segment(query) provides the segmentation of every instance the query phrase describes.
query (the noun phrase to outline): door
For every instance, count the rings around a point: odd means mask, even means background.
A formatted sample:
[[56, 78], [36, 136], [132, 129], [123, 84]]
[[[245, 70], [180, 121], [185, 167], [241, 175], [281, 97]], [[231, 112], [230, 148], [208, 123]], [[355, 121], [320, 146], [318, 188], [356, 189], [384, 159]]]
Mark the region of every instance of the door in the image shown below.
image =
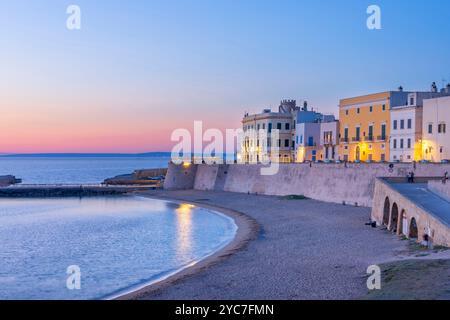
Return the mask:
[[355, 157], [356, 161], [360, 161], [360, 148], [358, 145], [356, 148], [356, 153]]

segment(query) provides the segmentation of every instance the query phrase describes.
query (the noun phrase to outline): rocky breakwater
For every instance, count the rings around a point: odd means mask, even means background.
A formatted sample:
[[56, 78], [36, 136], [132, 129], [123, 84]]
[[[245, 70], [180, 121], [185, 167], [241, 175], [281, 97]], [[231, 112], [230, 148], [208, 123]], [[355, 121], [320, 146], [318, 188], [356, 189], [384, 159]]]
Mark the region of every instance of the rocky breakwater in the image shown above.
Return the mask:
[[105, 185], [112, 185], [116, 186], [125, 185], [137, 185], [141, 186], [145, 185], [152, 186], [157, 186], [155, 187], [161, 186], [164, 181], [165, 177], [167, 173], [167, 169], [144, 169], [142, 170], [137, 170], [130, 174], [126, 174], [107, 179], [104, 182]]
[[17, 179], [15, 176], [9, 175], [5, 175], [7, 176], [0, 176], [0, 187], [7, 187], [14, 184], [20, 183], [22, 182], [21, 179]]

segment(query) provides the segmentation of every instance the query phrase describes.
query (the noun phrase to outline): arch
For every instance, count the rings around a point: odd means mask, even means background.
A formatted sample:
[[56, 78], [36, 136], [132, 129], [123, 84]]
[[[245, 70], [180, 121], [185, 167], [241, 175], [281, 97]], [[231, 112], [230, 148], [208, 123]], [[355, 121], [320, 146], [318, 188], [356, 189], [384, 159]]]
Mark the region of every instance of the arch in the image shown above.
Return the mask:
[[399, 213], [398, 207], [396, 203], [394, 203], [392, 207], [390, 221], [389, 230], [397, 234]]
[[389, 197], [386, 197], [384, 204], [383, 219], [383, 225], [387, 226], [389, 225], [390, 209], [390, 202]]
[[418, 237], [418, 230], [417, 223], [415, 218], [412, 218], [410, 223], [409, 232], [409, 238], [413, 239], [417, 239]]
[[360, 161], [361, 157], [360, 148], [360, 146], [357, 146], [356, 148], [356, 152], [355, 157], [356, 161]]

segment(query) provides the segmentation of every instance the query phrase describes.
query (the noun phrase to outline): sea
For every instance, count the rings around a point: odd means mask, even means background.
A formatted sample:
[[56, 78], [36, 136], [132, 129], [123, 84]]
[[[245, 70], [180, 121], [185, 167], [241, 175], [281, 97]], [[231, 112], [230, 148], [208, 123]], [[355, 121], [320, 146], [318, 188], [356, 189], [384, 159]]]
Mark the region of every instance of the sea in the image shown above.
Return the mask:
[[170, 157], [170, 153], [148, 153], [150, 154], [131, 155], [109, 154], [58, 154], [20, 155], [0, 156], [0, 175], [13, 175], [17, 178], [22, 179], [23, 184], [97, 184], [101, 183], [106, 179], [119, 175], [132, 173], [135, 170], [142, 169], [167, 168]]

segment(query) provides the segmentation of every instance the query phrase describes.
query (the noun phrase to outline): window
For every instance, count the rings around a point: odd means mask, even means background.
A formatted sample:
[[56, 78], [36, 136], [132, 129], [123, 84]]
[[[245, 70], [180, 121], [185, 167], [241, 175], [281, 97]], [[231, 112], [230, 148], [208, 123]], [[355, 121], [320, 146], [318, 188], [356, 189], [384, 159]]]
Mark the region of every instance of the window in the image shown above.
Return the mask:
[[395, 138], [393, 141], [393, 149], [396, 149], [397, 147], [397, 141]]
[[348, 116], [349, 114], [349, 110], [346, 110], [345, 114]]
[[443, 153], [443, 147], [441, 145], [440, 149], [440, 153]]
[[301, 135], [300, 138], [300, 144], [303, 144], [303, 135]]
[[360, 127], [356, 127], [356, 140], [359, 141], [360, 139]]
[[369, 140], [372, 141], [373, 139], [373, 125], [369, 125], [369, 134], [368, 132]]
[[266, 128], [265, 123], [262, 124], [262, 129], [265, 130]]
[[411, 97], [410, 100], [410, 105], [414, 105], [414, 97]]
[[311, 135], [308, 139], [308, 146], [314, 146], [314, 139]]
[[282, 126], [282, 124], [281, 123], [277, 123], [277, 129], [280, 130], [281, 130]]
[[393, 130], [397, 130], [398, 125], [398, 121], [396, 120], [394, 120], [393, 123]]
[[290, 125], [291, 124], [287, 123], [285, 125], [285, 130], [290, 130]]
[[360, 108], [357, 108], [357, 113], [360, 114]]
[[259, 132], [260, 128], [260, 124], [257, 125], [257, 129]]
[[370, 112], [373, 112], [373, 106], [370, 106]]
[[290, 143], [288, 139], [285, 139], [285, 141], [284, 146], [288, 148], [290, 145]]
[[407, 142], [407, 148], [410, 149], [411, 149], [411, 145], [412, 145], [410, 137]]
[[299, 137], [297, 134], [296, 139], [296, 144], [300, 143], [299, 142]]
[[386, 124], [382, 124], [381, 127], [381, 140], [386, 140]]
[[402, 119], [400, 122], [400, 129], [402, 129], [402, 131], [405, 127], [405, 121]]
[[428, 133], [431, 134], [433, 133], [433, 124], [429, 124], [428, 127]]
[[278, 139], [277, 144], [280, 149], [281, 146], [281, 139]]
[[386, 110], [386, 106], [384, 103], [382, 106], [382, 110], [385, 111]]
[[412, 119], [408, 119], [407, 129], [408, 127], [408, 129], [412, 129]]
[[269, 123], [268, 126], [268, 132], [271, 133], [272, 131], [272, 123]]
[[344, 130], [344, 136], [345, 142], [348, 142], [348, 138], [349, 130], [350, 129], [346, 128]]
[[442, 123], [438, 125], [438, 133], [446, 133], [446, 124], [444, 123]]
[[404, 147], [404, 139], [400, 139], [400, 149], [403, 149]]

